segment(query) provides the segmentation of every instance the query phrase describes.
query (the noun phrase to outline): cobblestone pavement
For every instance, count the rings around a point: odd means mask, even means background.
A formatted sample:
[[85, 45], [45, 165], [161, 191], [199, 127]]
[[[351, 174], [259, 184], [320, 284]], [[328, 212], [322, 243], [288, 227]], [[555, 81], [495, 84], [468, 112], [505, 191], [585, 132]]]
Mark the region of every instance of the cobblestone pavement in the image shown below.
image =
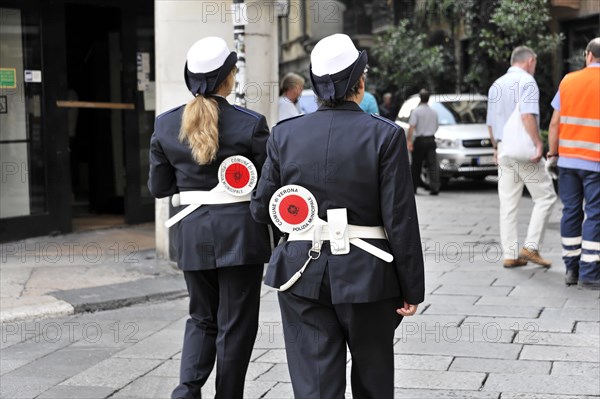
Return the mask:
[[[564, 285], [559, 232], [560, 204], [554, 208], [541, 253], [554, 262], [553, 268], [545, 269], [534, 265], [512, 270], [502, 269], [498, 241], [498, 201], [494, 183], [488, 182], [473, 188], [467, 184], [455, 186], [436, 197], [419, 194], [417, 198], [426, 263], [426, 302], [420, 305], [418, 315], [404, 321], [397, 330], [395, 349], [396, 398], [567, 399], [600, 397], [600, 304], [598, 291], [584, 291]], [[1, 398], [167, 398], [176, 384], [186, 311], [186, 298], [160, 302], [148, 302], [118, 309], [31, 321], [3, 322], [0, 363]], [[275, 292], [264, 286], [261, 303], [260, 328], [247, 377], [245, 398], [293, 398], [286, 362], [280, 317]], [[524, 197], [520, 207], [519, 232], [524, 235], [531, 208], [531, 199]], [[207, 397], [214, 396], [214, 374], [202, 393]], [[349, 386], [346, 397], [352, 397]]]

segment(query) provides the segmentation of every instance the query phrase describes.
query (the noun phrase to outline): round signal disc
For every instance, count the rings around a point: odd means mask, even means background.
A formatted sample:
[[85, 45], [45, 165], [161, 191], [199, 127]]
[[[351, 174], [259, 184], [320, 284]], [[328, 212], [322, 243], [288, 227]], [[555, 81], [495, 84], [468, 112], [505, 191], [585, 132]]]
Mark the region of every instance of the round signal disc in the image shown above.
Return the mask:
[[318, 216], [318, 206], [315, 198], [312, 193], [302, 186], [294, 185], [287, 185], [282, 187], [272, 195], [269, 205], [269, 211], [271, 218], [274, 223], [281, 231], [289, 233], [294, 232], [301, 232], [310, 228], [314, 223]]
[[220, 184], [224, 187], [225, 191], [235, 196], [242, 196], [248, 194], [253, 190], [257, 183], [258, 175], [256, 168], [250, 160], [243, 156], [235, 155], [227, 158], [220, 164], [218, 176]]

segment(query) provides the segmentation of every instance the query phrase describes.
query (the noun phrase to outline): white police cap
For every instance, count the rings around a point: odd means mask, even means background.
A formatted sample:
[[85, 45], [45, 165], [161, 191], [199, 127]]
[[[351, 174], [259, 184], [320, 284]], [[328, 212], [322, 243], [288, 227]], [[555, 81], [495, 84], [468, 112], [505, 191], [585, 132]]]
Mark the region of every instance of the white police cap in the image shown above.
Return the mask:
[[230, 51], [226, 43], [222, 38], [211, 36], [199, 40], [191, 46], [187, 53], [187, 58], [184, 70], [184, 76], [187, 87], [194, 95], [206, 95], [214, 92], [236, 64], [237, 60], [237, 54]]

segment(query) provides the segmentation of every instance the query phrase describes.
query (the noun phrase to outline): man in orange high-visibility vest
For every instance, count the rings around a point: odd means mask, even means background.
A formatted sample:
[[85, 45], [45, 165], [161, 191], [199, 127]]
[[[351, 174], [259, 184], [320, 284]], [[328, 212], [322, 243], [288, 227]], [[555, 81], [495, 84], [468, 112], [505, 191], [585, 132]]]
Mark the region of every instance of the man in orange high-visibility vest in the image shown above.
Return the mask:
[[566, 269], [565, 284], [570, 285], [578, 284], [581, 289], [600, 290], [600, 36], [590, 41], [584, 53], [587, 68], [566, 75], [561, 82], [558, 92], [552, 102], [554, 110], [549, 129], [549, 150], [546, 168], [550, 173], [558, 165], [559, 194], [564, 206], [561, 222], [561, 238]]

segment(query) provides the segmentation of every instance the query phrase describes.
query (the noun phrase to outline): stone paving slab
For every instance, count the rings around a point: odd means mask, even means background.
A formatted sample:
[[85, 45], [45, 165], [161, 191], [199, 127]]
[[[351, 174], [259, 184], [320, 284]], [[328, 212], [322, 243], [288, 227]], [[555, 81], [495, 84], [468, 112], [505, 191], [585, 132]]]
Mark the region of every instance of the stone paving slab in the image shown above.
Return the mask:
[[163, 359], [170, 358], [181, 350], [182, 346], [184, 331], [183, 329], [163, 329], [123, 350], [116, 354], [114, 358]]
[[29, 376], [25, 377], [21, 376], [17, 376], [13, 377], [9, 376], [2, 376], [0, 386], [0, 398], [7, 399], [35, 398], [43, 392], [51, 388], [60, 382], [60, 379], [52, 378], [44, 378], [33, 376]]
[[543, 393], [563, 395], [575, 394], [576, 395], [600, 395], [600, 381], [596, 378], [592, 378], [576, 376], [548, 375], [498, 374], [490, 374], [484, 385], [483, 391], [530, 393]]
[[500, 397], [499, 393], [472, 391], [467, 391], [463, 390], [459, 391], [453, 390], [443, 390], [421, 389], [395, 389], [395, 397], [399, 399], [497, 399]]
[[512, 307], [563, 307], [568, 300], [565, 298], [539, 297], [519, 297], [511, 296], [501, 297], [483, 296], [474, 304], [479, 305], [488, 305]]
[[[404, 354], [438, 355], [443, 356], [472, 357], [502, 359], [517, 359], [522, 349], [522, 345], [516, 344], [507, 344], [483, 342], [424, 342], [413, 341], [405, 344], [401, 342], [395, 345], [395, 353]], [[547, 359], [538, 359], [542, 361]]]
[[36, 398], [37, 399], [103, 399], [109, 397], [114, 392], [114, 388], [92, 386], [88, 387], [82, 386], [71, 386], [57, 385], [46, 391]]
[[62, 383], [62, 385], [77, 386], [98, 386], [119, 389], [127, 385], [132, 381], [147, 373], [160, 365], [161, 361], [150, 359], [133, 359], [111, 358], [101, 362], [90, 368], [70, 378]]
[[177, 385], [179, 381], [178, 377], [143, 376], [120, 390], [110, 397], [112, 398], [129, 399], [167, 399], [171, 397], [171, 393]]
[[443, 371], [448, 370], [448, 368], [452, 362], [453, 358], [450, 356], [434, 356], [412, 355], [394, 355], [394, 365], [395, 369], [414, 370], [430, 370]]
[[597, 396], [569, 395], [564, 395], [542, 394], [520, 393], [514, 393], [509, 392], [501, 394], [500, 399], [586, 399], [597, 398]]
[[573, 347], [589, 347], [593, 348], [598, 346], [600, 343], [600, 336], [596, 335], [571, 334], [559, 333], [535, 332], [535, 334], [525, 331], [519, 331], [515, 337], [514, 342], [519, 343], [538, 345], [566, 346]]
[[597, 362], [600, 358], [600, 351], [598, 347], [571, 347], [555, 346], [533, 345], [525, 345], [520, 355], [519, 359], [540, 360], [565, 361], [582, 362]]
[[472, 323], [480, 325], [486, 325], [490, 323], [497, 325], [502, 329], [523, 330], [530, 332], [534, 334], [538, 332], [558, 332], [571, 333], [575, 326], [575, 321], [571, 320], [557, 319], [551, 318], [539, 319], [492, 317], [486, 317], [470, 316], [465, 319], [464, 323]]
[[409, 370], [395, 369], [394, 385], [398, 388], [427, 389], [454, 390], [465, 390], [476, 391], [481, 387], [486, 377], [486, 373], [468, 372], [460, 372], [421, 370]]
[[519, 318], [535, 318], [539, 316], [543, 308], [530, 306], [531, 307], [514, 307], [510, 308], [503, 306], [471, 305], [465, 305], [461, 306], [451, 305], [433, 304], [423, 313], [427, 314], [452, 315], [463, 315], [467, 314], [473, 316], [493, 316]]
[[451, 371], [467, 371], [476, 372], [495, 373], [518, 374], [549, 374], [552, 367], [552, 362], [546, 361], [512, 360], [457, 357], [452, 363], [449, 369]]
[[550, 374], [565, 375], [575, 375], [587, 377], [592, 378], [600, 378], [600, 363], [596, 362], [595, 363], [589, 362], [588, 363], [580, 362], [575, 363], [571, 362], [564, 362], [556, 361], [553, 362], [552, 373]]
[[575, 332], [577, 334], [583, 334], [596, 335], [596, 336], [600, 335], [600, 322], [578, 322], [576, 323]]
[[546, 318], [544, 317], [553, 318], [566, 319], [580, 321], [592, 321], [596, 322], [600, 321], [600, 311], [593, 309], [577, 308], [565, 309], [549, 308], [545, 308], [539, 318]]
[[444, 284], [434, 291], [435, 295], [439, 294], [458, 295], [473, 295], [490, 297], [494, 296], [498, 296], [503, 297], [509, 295], [513, 289], [513, 287], [504, 286], [502, 287], [497, 287], [475, 286], [455, 284]]

